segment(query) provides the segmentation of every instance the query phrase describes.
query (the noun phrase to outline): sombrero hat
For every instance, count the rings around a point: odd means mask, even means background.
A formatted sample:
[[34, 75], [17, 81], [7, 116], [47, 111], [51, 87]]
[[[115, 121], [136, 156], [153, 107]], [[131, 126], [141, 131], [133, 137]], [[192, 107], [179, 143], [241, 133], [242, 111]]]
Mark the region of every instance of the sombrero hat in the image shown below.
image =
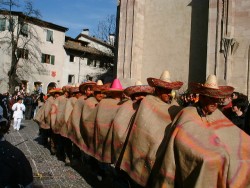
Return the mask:
[[50, 90], [49, 89], [49, 94], [59, 93], [63, 93], [63, 90], [60, 88], [54, 88]]
[[205, 83], [204, 84], [198, 83], [190, 83], [189, 85], [189, 89], [191, 93], [194, 93], [211, 97], [216, 98], [224, 98], [229, 96], [233, 93], [234, 89], [233, 87], [229, 86], [218, 86], [217, 79], [215, 75], [209, 75]]
[[178, 81], [172, 82], [170, 78], [170, 75], [168, 71], [164, 71], [161, 75], [160, 79], [154, 78], [147, 78], [147, 79], [149, 86], [154, 87], [159, 87], [168, 89], [173, 90], [177, 90], [181, 88], [183, 84], [183, 82]]
[[135, 86], [132, 86], [128, 87], [124, 90], [124, 94], [128, 96], [130, 96], [137, 93], [142, 93], [153, 94], [154, 92], [154, 87], [152, 87], [148, 85], [141, 85], [143, 84], [139, 81], [138, 80], [135, 84]]
[[96, 82], [90, 81], [86, 82], [85, 82], [81, 84], [80, 83], [79, 89], [81, 93], [84, 93], [87, 87], [96, 85]]
[[79, 93], [80, 92], [79, 87], [71, 87], [69, 90], [70, 93]]
[[103, 84], [102, 80], [98, 80], [96, 84], [96, 85], [93, 86], [93, 91], [101, 91], [108, 90], [110, 88], [111, 84], [112, 83]]
[[69, 92], [71, 87], [73, 87], [71, 85], [67, 85], [62, 87], [63, 92]]
[[119, 80], [120, 79], [115, 79], [112, 84], [111, 87], [103, 91], [103, 92], [107, 93], [114, 92], [123, 92], [124, 89], [123, 89], [121, 84]]

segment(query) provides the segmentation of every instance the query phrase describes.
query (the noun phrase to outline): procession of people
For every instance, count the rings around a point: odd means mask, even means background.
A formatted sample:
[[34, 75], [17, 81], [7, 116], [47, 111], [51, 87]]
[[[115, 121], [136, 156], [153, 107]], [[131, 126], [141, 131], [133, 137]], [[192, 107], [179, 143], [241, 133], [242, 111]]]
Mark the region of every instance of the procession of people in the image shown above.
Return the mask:
[[[159, 78], [147, 78], [148, 85], [144, 85], [138, 80], [134, 86], [123, 88], [118, 78], [111, 83], [102, 83], [101, 79], [96, 82], [91, 81], [85, 82], [77, 86], [65, 86], [61, 88], [53, 88], [48, 93], [48, 98], [44, 101], [43, 95], [39, 102], [39, 106], [36, 110], [34, 119], [39, 126], [43, 144], [50, 150], [51, 154], [55, 155], [67, 165], [73, 165], [74, 159], [79, 158], [85, 163], [87, 163], [96, 174], [99, 181], [105, 178], [105, 174], [108, 170], [117, 175], [125, 175], [139, 187], [250, 187], [250, 150], [249, 143], [250, 121], [248, 103], [247, 97], [234, 91], [232, 86], [218, 86], [216, 75], [209, 75], [205, 83], [189, 83], [188, 92], [182, 95], [178, 93], [184, 82], [171, 80], [169, 71], [164, 71]], [[26, 109], [19, 97], [18, 102], [11, 107], [14, 112], [14, 129], [18, 130], [21, 117], [18, 113]], [[226, 114], [226, 106], [230, 106], [230, 112]], [[232, 97], [237, 94], [237, 99]]]

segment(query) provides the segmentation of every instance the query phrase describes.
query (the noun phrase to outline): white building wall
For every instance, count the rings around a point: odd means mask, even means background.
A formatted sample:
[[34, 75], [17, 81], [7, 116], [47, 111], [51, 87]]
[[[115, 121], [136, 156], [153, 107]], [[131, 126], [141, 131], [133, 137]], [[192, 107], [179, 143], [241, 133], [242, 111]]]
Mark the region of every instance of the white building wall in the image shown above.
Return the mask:
[[[42, 82], [42, 88], [44, 93], [47, 93], [47, 87], [50, 82], [56, 82], [58, 87], [61, 87], [61, 80], [63, 71], [63, 65], [65, 61], [65, 55], [66, 57], [65, 51], [63, 47], [65, 39], [65, 32], [60, 31], [44, 27], [42, 27], [29, 23], [29, 29], [33, 28], [32, 29], [34, 34], [36, 31], [39, 41], [33, 39], [30, 41], [36, 45], [39, 49], [36, 54], [37, 59], [32, 59], [30, 62], [26, 63], [21, 59], [20, 60], [19, 65], [23, 67], [20, 75], [20, 79], [28, 81], [27, 90], [28, 92], [32, 92], [34, 89], [34, 82], [38, 81]], [[0, 52], [1, 57], [0, 60], [0, 65], [5, 68], [2, 70], [0, 79], [2, 79], [1, 85], [0, 92], [6, 92], [8, 88], [7, 85], [8, 79], [6, 74], [9, 69], [11, 60], [10, 53], [4, 50], [6, 47], [1, 43], [2, 38], [8, 31], [4, 32], [0, 32], [0, 41], [1, 45]], [[49, 64], [41, 63], [42, 53], [44, 54], [55, 55], [55, 60], [54, 65]], [[53, 43], [46, 41], [47, 28], [53, 32]], [[30, 53], [35, 51], [30, 50], [29, 53]], [[53, 73], [54, 71], [55, 75]]]

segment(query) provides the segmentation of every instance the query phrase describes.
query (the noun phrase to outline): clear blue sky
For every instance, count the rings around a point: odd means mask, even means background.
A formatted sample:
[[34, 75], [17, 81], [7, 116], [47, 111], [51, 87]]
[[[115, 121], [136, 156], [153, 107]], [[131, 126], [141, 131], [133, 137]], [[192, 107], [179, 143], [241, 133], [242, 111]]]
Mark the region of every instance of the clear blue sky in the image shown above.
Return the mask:
[[[99, 21], [103, 20], [107, 15], [116, 15], [117, 0], [32, 0], [34, 8], [39, 10], [42, 16], [42, 20], [46, 21], [51, 22], [58, 25], [69, 28], [66, 35], [74, 38], [85, 28], [89, 29], [91, 34], [93, 35], [93, 31], [96, 30]], [[24, 0], [19, 0], [20, 2]]]

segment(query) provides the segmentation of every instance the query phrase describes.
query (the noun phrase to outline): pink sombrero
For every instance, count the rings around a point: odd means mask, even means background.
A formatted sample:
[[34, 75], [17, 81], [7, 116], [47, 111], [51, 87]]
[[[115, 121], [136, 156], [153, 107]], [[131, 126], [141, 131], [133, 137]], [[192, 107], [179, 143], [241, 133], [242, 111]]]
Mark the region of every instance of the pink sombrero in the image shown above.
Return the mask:
[[229, 96], [233, 93], [234, 89], [233, 87], [229, 86], [218, 86], [217, 79], [215, 75], [209, 75], [205, 83], [204, 84], [198, 83], [190, 83], [189, 85], [189, 89], [191, 93], [194, 93], [211, 97], [216, 98], [225, 98]]
[[170, 79], [170, 75], [168, 71], [164, 71], [161, 76], [160, 79], [154, 78], [147, 78], [147, 79], [149, 86], [154, 87], [159, 87], [168, 89], [173, 90], [177, 90], [181, 88], [183, 84], [183, 82], [177, 81], [172, 82]]
[[124, 94], [128, 96], [130, 96], [137, 93], [142, 93], [153, 94], [155, 89], [153, 89], [155, 88], [148, 85], [141, 85], [143, 84], [139, 81], [137, 81], [135, 85], [136, 86], [132, 86], [128, 87], [124, 90]]
[[110, 88], [103, 91], [104, 93], [119, 92], [123, 92], [124, 89], [123, 89], [121, 84], [119, 80], [120, 79], [115, 79], [112, 84]]

